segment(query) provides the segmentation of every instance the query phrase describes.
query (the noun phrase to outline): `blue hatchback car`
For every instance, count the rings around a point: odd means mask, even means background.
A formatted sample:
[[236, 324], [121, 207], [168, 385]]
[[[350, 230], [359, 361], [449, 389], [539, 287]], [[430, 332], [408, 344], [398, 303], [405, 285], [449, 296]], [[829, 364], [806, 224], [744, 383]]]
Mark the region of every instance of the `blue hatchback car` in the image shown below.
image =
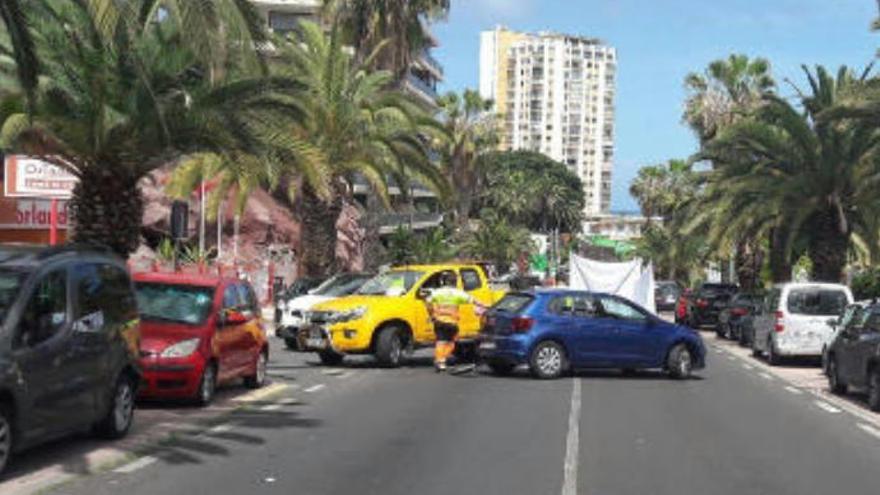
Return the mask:
[[555, 378], [570, 369], [598, 368], [637, 369], [663, 369], [675, 378], [688, 378], [693, 370], [705, 367], [705, 347], [699, 334], [690, 328], [665, 322], [632, 302], [614, 295], [557, 289], [509, 293], [486, 313], [480, 340], [480, 354], [496, 374], [507, 374], [520, 364], [526, 364], [533, 375], [539, 378]]

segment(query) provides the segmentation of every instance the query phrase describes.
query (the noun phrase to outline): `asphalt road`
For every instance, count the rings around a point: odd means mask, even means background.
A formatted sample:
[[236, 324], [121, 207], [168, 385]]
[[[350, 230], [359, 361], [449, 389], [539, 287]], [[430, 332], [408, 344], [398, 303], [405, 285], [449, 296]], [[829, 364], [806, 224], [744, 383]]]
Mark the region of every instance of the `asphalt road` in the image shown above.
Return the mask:
[[692, 494], [876, 494], [880, 488], [876, 472], [880, 460], [880, 430], [866, 431], [859, 419], [732, 357], [713, 349], [709, 367], [696, 379], [679, 383], [654, 372], [625, 377], [616, 373], [588, 373], [546, 383], [525, 377], [499, 378], [480, 373], [467, 376], [436, 375], [426, 357], [401, 370], [376, 369], [367, 358], [334, 370], [318, 368], [313, 358], [278, 352], [271, 368], [276, 380], [295, 381], [305, 374], [312, 378], [272, 402], [253, 404], [230, 415], [221, 425], [200, 434], [179, 435], [128, 466], [66, 484], [52, 492], [68, 494], [348, 494], [419, 495], [476, 494], [598, 494], [605, 495]]

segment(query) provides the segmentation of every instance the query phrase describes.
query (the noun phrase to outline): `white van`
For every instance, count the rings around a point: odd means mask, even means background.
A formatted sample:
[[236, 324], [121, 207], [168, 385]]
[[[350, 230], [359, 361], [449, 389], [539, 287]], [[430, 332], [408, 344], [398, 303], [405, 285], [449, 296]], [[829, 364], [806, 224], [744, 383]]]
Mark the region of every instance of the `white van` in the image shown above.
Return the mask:
[[758, 356], [765, 352], [770, 365], [777, 365], [782, 356], [804, 356], [821, 357], [823, 345], [833, 332], [829, 319], [839, 316], [846, 306], [852, 303], [853, 299], [850, 289], [844, 285], [823, 283], [787, 283], [774, 286], [767, 294], [762, 310], [754, 317], [753, 355]]

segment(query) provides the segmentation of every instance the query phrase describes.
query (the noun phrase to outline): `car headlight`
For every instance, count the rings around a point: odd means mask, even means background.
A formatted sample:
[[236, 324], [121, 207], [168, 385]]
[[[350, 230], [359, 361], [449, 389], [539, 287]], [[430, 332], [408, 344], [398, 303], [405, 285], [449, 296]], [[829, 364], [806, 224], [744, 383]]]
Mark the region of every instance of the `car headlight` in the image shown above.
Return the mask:
[[366, 314], [367, 308], [363, 306], [361, 306], [349, 310], [343, 311], [337, 313], [332, 316], [331, 321], [334, 323], [344, 322], [349, 321], [356, 320], [362, 317]]
[[160, 356], [163, 358], [178, 358], [190, 356], [197, 348], [199, 344], [199, 338], [195, 338], [178, 342], [164, 349]]

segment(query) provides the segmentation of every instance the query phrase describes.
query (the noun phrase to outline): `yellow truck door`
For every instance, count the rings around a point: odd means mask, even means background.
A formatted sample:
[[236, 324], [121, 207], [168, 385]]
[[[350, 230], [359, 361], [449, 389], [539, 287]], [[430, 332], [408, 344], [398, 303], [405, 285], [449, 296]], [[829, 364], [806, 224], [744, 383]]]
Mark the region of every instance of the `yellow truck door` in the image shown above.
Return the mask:
[[[468, 267], [464, 267], [459, 270], [460, 276], [461, 289], [467, 292], [482, 305], [489, 306], [494, 303], [493, 298], [493, 294], [487, 284], [485, 279], [477, 268]], [[465, 338], [473, 338], [479, 333], [481, 326], [481, 319], [477, 314], [475, 306], [472, 304], [462, 305], [460, 316], [460, 337]]]

